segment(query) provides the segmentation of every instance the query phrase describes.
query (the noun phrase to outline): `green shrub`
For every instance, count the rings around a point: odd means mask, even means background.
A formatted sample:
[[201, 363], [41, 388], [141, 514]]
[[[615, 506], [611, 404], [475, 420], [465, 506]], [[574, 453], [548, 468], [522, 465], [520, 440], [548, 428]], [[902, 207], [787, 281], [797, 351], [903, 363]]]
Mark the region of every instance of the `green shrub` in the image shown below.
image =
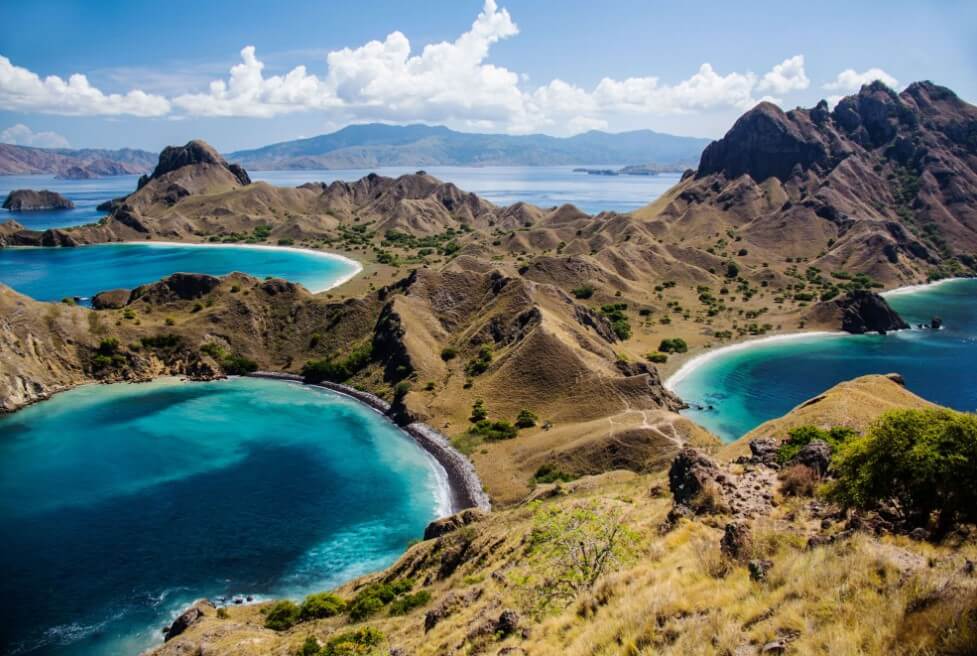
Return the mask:
[[498, 420], [494, 421], [486, 419], [479, 420], [469, 429], [469, 433], [479, 436], [490, 441], [495, 441], [515, 438], [518, 433], [517, 428], [508, 422], [503, 420]]
[[560, 470], [557, 465], [545, 464], [539, 467], [533, 477], [532, 482], [536, 484], [552, 483], [557, 481], [568, 482], [576, 479], [578, 477]]
[[882, 415], [864, 435], [850, 440], [842, 446], [833, 463], [837, 479], [829, 488], [829, 496], [848, 507], [871, 508], [883, 501], [894, 499], [921, 524], [927, 523], [935, 512], [938, 516], [937, 530], [941, 533], [951, 527], [954, 521], [977, 522], [977, 415], [936, 408], [891, 411]]
[[297, 653], [297, 656], [319, 656], [320, 646], [315, 637], [310, 635], [305, 640]]
[[348, 607], [350, 620], [356, 622], [361, 621], [374, 614], [397, 597], [410, 591], [413, 586], [413, 579], [400, 579], [389, 583], [375, 583], [362, 588], [350, 603]]
[[331, 637], [322, 649], [321, 656], [370, 656], [377, 653], [384, 640], [383, 634], [378, 630], [372, 627], [363, 627]]
[[601, 307], [601, 314], [607, 318], [611, 323], [612, 329], [617, 337], [623, 341], [629, 339], [631, 335], [631, 329], [626, 312], [628, 306], [624, 303], [615, 303], [613, 304], [606, 304]]
[[332, 593], [326, 592], [308, 595], [300, 606], [300, 619], [303, 621], [332, 617], [343, 613], [346, 609], [346, 603], [343, 599]]
[[656, 352], [647, 354], [647, 358], [650, 362], [658, 364], [666, 363], [668, 358], [667, 354], [659, 352]]
[[585, 284], [571, 290], [571, 292], [575, 298], [580, 299], [588, 299], [592, 297], [595, 291], [593, 287], [589, 284]]
[[390, 604], [390, 615], [394, 616], [407, 614], [414, 609], [425, 605], [431, 601], [431, 594], [426, 590], [421, 590], [412, 594], [407, 594], [396, 599]]
[[457, 349], [450, 347], [445, 347], [441, 352], [441, 356], [442, 360], [447, 361], [454, 359], [457, 355]]
[[144, 348], [167, 349], [175, 348], [180, 345], [182, 341], [180, 336], [172, 334], [162, 334], [152, 337], [144, 337], [140, 340]]
[[242, 375], [256, 371], [259, 368], [256, 362], [239, 354], [232, 354], [222, 359], [220, 363], [225, 373], [229, 375]]
[[340, 383], [344, 382], [368, 365], [372, 357], [372, 345], [369, 341], [354, 348], [345, 358], [337, 360], [330, 358], [317, 359], [308, 361], [303, 367], [302, 374], [306, 382], [315, 383], [325, 380]]
[[681, 338], [668, 338], [661, 340], [658, 350], [663, 353], [684, 353], [688, 351], [688, 346], [686, 341]]
[[268, 610], [265, 617], [265, 627], [271, 629], [278, 631], [287, 630], [293, 626], [299, 621], [300, 613], [300, 609], [294, 602], [286, 600], [281, 600], [273, 604]]
[[472, 407], [472, 411], [469, 420], [474, 423], [486, 419], [488, 415], [487, 410], [482, 399], [476, 399]]
[[529, 428], [535, 426], [538, 418], [535, 414], [527, 409], [521, 409], [517, 416], [515, 424], [517, 428]]
[[487, 370], [492, 361], [493, 355], [492, 345], [486, 344], [481, 346], [478, 356], [467, 363], [465, 370], [469, 376], [475, 376], [480, 374]]
[[351, 621], [358, 622], [363, 620], [376, 613], [382, 608], [384, 604], [378, 597], [371, 596], [369, 597], [359, 597], [349, 604], [349, 616]]
[[788, 438], [781, 443], [777, 450], [777, 460], [782, 464], [786, 463], [793, 459], [801, 449], [813, 440], [821, 440], [825, 442], [831, 447], [833, 453], [843, 443], [857, 434], [851, 429], [839, 426], [826, 430], [808, 425], [795, 428], [788, 432]]
[[119, 341], [115, 338], [106, 338], [101, 340], [98, 349], [98, 354], [105, 356], [111, 356], [118, 352], [119, 348]]

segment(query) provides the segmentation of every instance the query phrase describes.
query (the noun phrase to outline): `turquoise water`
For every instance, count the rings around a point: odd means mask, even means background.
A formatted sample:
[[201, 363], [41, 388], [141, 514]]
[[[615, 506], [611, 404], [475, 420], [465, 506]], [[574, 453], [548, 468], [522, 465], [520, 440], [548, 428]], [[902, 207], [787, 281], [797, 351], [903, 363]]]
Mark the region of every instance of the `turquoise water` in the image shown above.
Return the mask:
[[0, 598], [6, 600], [0, 618], [0, 643], [5, 654], [103, 655], [135, 653], [161, 638], [160, 629], [193, 599], [218, 595], [300, 596], [390, 564], [433, 517], [445, 512], [443, 472], [411, 439], [375, 412], [350, 399], [324, 390], [262, 379], [236, 379], [200, 384], [166, 379], [145, 385], [94, 385], [72, 390], [0, 420], [0, 524], [4, 538], [0, 572]]
[[102, 244], [70, 248], [46, 248], [20, 247], [0, 249], [0, 281], [20, 292], [39, 300], [59, 300], [65, 297], [89, 298], [98, 292], [116, 288], [130, 288], [154, 281], [178, 271], [222, 275], [235, 271], [245, 272], [259, 277], [274, 276], [300, 283], [312, 291], [321, 291], [354, 274], [359, 270], [358, 265], [344, 258], [306, 250], [269, 247], [225, 246], [201, 246], [166, 244]]
[[[915, 328], [886, 335], [815, 335], [780, 341], [762, 341], [755, 345], [723, 351], [690, 370], [681, 371], [668, 383], [685, 401], [713, 409], [689, 409], [685, 414], [726, 440], [736, 439], [766, 420], [781, 416], [797, 405], [842, 381], [866, 374], [895, 372], [903, 375], [909, 390], [931, 401], [964, 411], [977, 411], [977, 280], [952, 280], [933, 286], [887, 295], [887, 301]], [[918, 323], [927, 325], [935, 314], [944, 320], [943, 330], [919, 329]]]
[[97, 205], [113, 198], [127, 195], [136, 189], [138, 176], [131, 175], [82, 180], [60, 180], [51, 175], [19, 175], [15, 176], [0, 176], [0, 206], [10, 192], [17, 189], [44, 189], [59, 192], [75, 204], [75, 208], [66, 210], [16, 212], [0, 209], [0, 222], [12, 219], [28, 228], [42, 231], [51, 228], [74, 226], [97, 222], [106, 213], [96, 210]]

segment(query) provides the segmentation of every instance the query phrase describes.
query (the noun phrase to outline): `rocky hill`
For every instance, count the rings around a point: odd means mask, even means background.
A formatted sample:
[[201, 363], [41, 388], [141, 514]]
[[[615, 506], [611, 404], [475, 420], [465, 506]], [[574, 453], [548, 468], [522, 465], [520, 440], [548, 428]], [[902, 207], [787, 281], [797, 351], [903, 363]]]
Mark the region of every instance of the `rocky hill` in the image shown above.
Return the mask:
[[120, 175], [142, 174], [151, 169], [156, 158], [154, 154], [146, 151], [131, 149], [110, 150], [100, 149], [50, 149], [21, 146], [10, 144], [0, 144], [0, 175], [54, 174], [58, 177], [74, 179]]
[[47, 190], [18, 189], [10, 192], [4, 201], [3, 208], [12, 211], [35, 211], [59, 209], [69, 209], [74, 207], [73, 202], [58, 193]]
[[370, 168], [386, 166], [421, 166], [454, 165], [458, 166], [521, 165], [546, 166], [576, 164], [622, 164], [651, 162], [672, 167], [697, 161], [708, 140], [657, 133], [648, 129], [615, 134], [593, 131], [566, 138], [537, 135], [512, 135], [457, 132], [443, 126], [366, 124], [349, 126], [334, 133], [230, 153], [230, 157], [255, 170], [284, 169], [329, 169]]

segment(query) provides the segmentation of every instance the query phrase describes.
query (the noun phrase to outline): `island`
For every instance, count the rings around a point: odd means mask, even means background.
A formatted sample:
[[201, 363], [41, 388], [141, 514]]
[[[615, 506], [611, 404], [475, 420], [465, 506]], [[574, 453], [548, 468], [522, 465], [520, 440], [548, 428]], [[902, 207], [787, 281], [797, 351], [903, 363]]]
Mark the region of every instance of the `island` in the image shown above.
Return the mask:
[[40, 190], [20, 189], [10, 192], [2, 207], [11, 211], [38, 211], [62, 209], [71, 209], [75, 207], [73, 202], [59, 193], [47, 190]]

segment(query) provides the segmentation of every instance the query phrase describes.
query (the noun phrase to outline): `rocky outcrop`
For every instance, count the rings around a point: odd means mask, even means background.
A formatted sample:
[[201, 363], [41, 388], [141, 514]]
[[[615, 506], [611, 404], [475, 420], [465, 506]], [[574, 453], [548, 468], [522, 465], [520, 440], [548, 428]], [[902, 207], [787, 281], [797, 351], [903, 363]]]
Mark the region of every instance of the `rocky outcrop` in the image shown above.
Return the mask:
[[799, 464], [808, 467], [817, 473], [819, 476], [823, 476], [827, 471], [831, 461], [832, 451], [831, 446], [822, 440], [815, 439], [804, 446], [791, 461], [792, 464]]
[[484, 520], [488, 514], [482, 509], [471, 508], [445, 518], [439, 519], [432, 522], [426, 527], [423, 536], [425, 540], [437, 538], [452, 532], [470, 524]]
[[889, 331], [909, 328], [908, 324], [892, 309], [883, 297], [878, 294], [867, 291], [854, 291], [833, 302], [840, 312], [840, 329], [853, 334], [863, 334], [867, 332], [877, 332], [883, 334]]
[[139, 184], [140, 188], [146, 184], [149, 180], [156, 179], [184, 167], [203, 164], [211, 164], [223, 167], [230, 171], [241, 185], [249, 185], [251, 181], [246, 171], [237, 164], [228, 164], [213, 147], [201, 140], [193, 140], [182, 146], [174, 146], [166, 147], [159, 156], [159, 161], [152, 174], [141, 178]]
[[681, 505], [697, 510], [708, 510], [710, 506], [721, 506], [722, 491], [720, 484], [726, 480], [726, 474], [722, 472], [713, 460], [695, 449], [685, 447], [672, 462], [668, 474], [670, 488], [676, 505]]
[[179, 300], [191, 300], [200, 298], [214, 290], [220, 284], [221, 278], [204, 274], [182, 273], [175, 273], [157, 282], [138, 287], [131, 292], [131, 301], [147, 298], [156, 303], [164, 303]]
[[130, 290], [126, 289], [116, 289], [97, 293], [92, 299], [92, 307], [97, 310], [112, 309], [119, 309], [125, 306], [129, 301], [131, 294]]
[[193, 625], [203, 620], [207, 611], [214, 610], [215, 607], [208, 601], [203, 600], [197, 602], [175, 619], [173, 623], [168, 627], [165, 633], [164, 640], [169, 641], [182, 634]]
[[37, 211], [61, 209], [71, 209], [75, 207], [73, 202], [59, 193], [47, 190], [40, 190], [21, 189], [10, 192], [3, 204], [3, 208], [12, 211]]

